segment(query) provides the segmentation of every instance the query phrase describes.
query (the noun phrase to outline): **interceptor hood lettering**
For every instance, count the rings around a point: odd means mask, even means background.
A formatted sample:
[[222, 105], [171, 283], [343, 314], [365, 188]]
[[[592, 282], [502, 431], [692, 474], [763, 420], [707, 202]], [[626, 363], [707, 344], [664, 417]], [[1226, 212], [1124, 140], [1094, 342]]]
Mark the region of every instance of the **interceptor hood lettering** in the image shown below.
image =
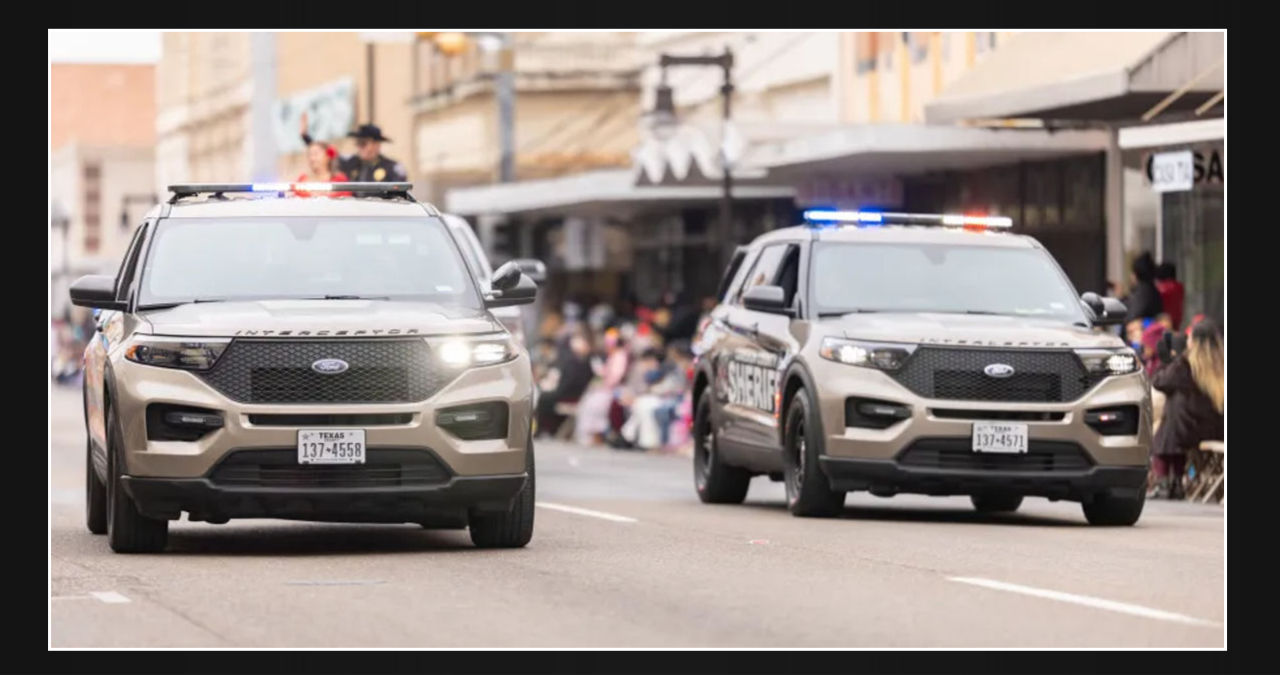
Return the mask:
[[293, 338], [335, 337], [340, 338], [357, 338], [469, 334], [494, 332], [504, 330], [483, 311], [421, 302], [362, 300], [264, 300], [189, 304], [139, 313], [150, 323], [154, 334], [181, 336]]
[[1117, 348], [1125, 345], [1118, 336], [1059, 321], [1015, 316], [941, 314], [934, 313], [866, 313], [824, 320], [823, 327], [828, 335], [873, 341], [902, 342], [935, 346], [1032, 349]]

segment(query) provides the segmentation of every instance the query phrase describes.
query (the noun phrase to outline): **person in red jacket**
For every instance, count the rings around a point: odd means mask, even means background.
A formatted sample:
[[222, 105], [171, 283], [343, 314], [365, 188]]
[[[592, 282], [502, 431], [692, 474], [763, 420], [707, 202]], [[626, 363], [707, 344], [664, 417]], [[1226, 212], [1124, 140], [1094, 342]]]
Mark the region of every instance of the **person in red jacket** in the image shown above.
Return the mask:
[[[299, 175], [296, 182], [305, 183], [345, 182], [349, 180], [345, 174], [335, 168], [335, 160], [338, 153], [334, 147], [326, 143], [312, 139], [306, 132], [307, 116], [304, 111], [301, 121], [303, 132], [302, 136], [307, 145], [307, 155], [308, 171]], [[311, 196], [311, 192], [304, 190], [295, 190], [299, 196]], [[331, 193], [330, 196], [343, 196], [350, 193]]]
[[1155, 277], [1155, 285], [1161, 297], [1162, 310], [1168, 314], [1172, 322], [1175, 331], [1182, 325], [1185, 293], [1185, 286], [1176, 279], [1176, 272], [1175, 265], [1170, 262], [1164, 262], [1157, 266]]

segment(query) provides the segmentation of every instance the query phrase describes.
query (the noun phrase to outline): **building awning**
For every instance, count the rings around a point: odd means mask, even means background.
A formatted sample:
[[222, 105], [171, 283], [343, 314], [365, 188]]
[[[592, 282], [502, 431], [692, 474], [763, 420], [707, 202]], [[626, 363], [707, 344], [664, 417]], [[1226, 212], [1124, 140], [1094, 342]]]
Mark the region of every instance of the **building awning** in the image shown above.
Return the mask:
[[1153, 125], [1128, 127], [1119, 130], [1118, 144], [1121, 149], [1131, 149], [1193, 144], [1225, 140], [1225, 120], [1221, 118]]
[[1220, 32], [1030, 32], [1016, 35], [943, 91], [937, 99], [925, 106], [925, 120], [931, 124], [948, 124], [968, 119], [1031, 118], [1067, 120], [1128, 120], [1138, 118], [1170, 94], [1188, 86], [1187, 92], [1166, 109], [1171, 112], [1193, 110], [1224, 88], [1224, 33]]
[[637, 185], [697, 185], [718, 184], [723, 177], [721, 162], [722, 145], [727, 149], [733, 180], [737, 183], [767, 182], [768, 172], [754, 161], [754, 155], [761, 146], [827, 129], [831, 125], [823, 125], [770, 122], [731, 122], [727, 125], [717, 119], [712, 123], [690, 123], [681, 125], [664, 138], [649, 133], [632, 152]]
[[[463, 216], [522, 214], [533, 215], [605, 215], [624, 216], [658, 206], [668, 207], [713, 202], [721, 198], [721, 188], [716, 185], [637, 185], [636, 169], [620, 169], [585, 172], [558, 178], [452, 189], [445, 194], [446, 211]], [[793, 198], [794, 189], [788, 186], [766, 185], [734, 185], [734, 200]]]
[[1047, 159], [1068, 155], [1104, 151], [1108, 141], [1107, 132], [1098, 130], [988, 129], [982, 128], [904, 124], [866, 124], [842, 127], [836, 130], [761, 147], [752, 154], [752, 163], [768, 170], [771, 179], [810, 173], [873, 174], [907, 175], [932, 171], [977, 168], [1026, 160]]

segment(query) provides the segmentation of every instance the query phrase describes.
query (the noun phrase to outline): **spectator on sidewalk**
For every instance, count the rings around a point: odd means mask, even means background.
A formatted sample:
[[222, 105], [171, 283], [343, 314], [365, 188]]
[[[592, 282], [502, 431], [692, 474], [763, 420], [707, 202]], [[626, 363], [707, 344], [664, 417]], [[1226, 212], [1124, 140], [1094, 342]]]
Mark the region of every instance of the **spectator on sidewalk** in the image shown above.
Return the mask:
[[539, 395], [536, 410], [538, 435], [553, 435], [566, 417], [556, 411], [556, 405], [563, 403], [577, 403], [591, 381], [592, 373], [589, 360], [590, 352], [590, 343], [585, 335], [579, 333], [571, 336], [567, 347], [561, 348], [555, 362], [539, 382]]
[[1182, 326], [1185, 292], [1185, 286], [1176, 279], [1176, 268], [1172, 262], [1163, 262], [1157, 266], [1155, 273], [1155, 285], [1160, 296], [1163, 310], [1170, 318], [1172, 325], [1170, 330], [1177, 330]]
[[595, 367], [595, 380], [579, 403], [575, 429], [575, 440], [582, 445], [602, 442], [605, 436], [611, 431], [610, 410], [628, 370], [629, 359], [627, 342], [616, 329], [608, 329], [605, 334], [603, 349], [606, 358]]
[[1192, 331], [1185, 353], [1175, 354], [1173, 360], [1155, 373], [1151, 387], [1164, 393], [1166, 397], [1163, 417], [1152, 446], [1154, 469], [1159, 481], [1154, 496], [1181, 499], [1183, 492], [1182, 483], [1188, 450], [1197, 448], [1203, 440], [1224, 440], [1224, 352], [1221, 334], [1213, 320], [1204, 320], [1197, 324]]
[[1136, 319], [1153, 319], [1162, 311], [1161, 296], [1154, 284], [1155, 272], [1155, 263], [1150, 253], [1144, 252], [1135, 259], [1131, 267], [1131, 280], [1132, 284], [1129, 295], [1124, 301], [1127, 309], [1126, 322]]
[[673, 362], [662, 363], [662, 353], [655, 349], [650, 349], [643, 354], [637, 368], [643, 384], [630, 397], [630, 413], [620, 432], [623, 439], [634, 447], [645, 450], [657, 448], [665, 444], [670, 417], [669, 408], [674, 408], [685, 388], [684, 371]]

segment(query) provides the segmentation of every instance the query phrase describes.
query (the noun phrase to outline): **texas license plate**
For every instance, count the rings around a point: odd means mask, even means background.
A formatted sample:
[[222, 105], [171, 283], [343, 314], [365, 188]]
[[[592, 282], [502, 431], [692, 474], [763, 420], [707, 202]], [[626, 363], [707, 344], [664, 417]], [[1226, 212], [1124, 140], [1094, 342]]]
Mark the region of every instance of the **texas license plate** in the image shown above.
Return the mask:
[[364, 464], [366, 455], [365, 429], [303, 429], [298, 431], [297, 441], [298, 459], [299, 464]]
[[1028, 449], [1028, 428], [1026, 424], [975, 422], [973, 426], [972, 447], [973, 452], [994, 453], [1026, 453]]

